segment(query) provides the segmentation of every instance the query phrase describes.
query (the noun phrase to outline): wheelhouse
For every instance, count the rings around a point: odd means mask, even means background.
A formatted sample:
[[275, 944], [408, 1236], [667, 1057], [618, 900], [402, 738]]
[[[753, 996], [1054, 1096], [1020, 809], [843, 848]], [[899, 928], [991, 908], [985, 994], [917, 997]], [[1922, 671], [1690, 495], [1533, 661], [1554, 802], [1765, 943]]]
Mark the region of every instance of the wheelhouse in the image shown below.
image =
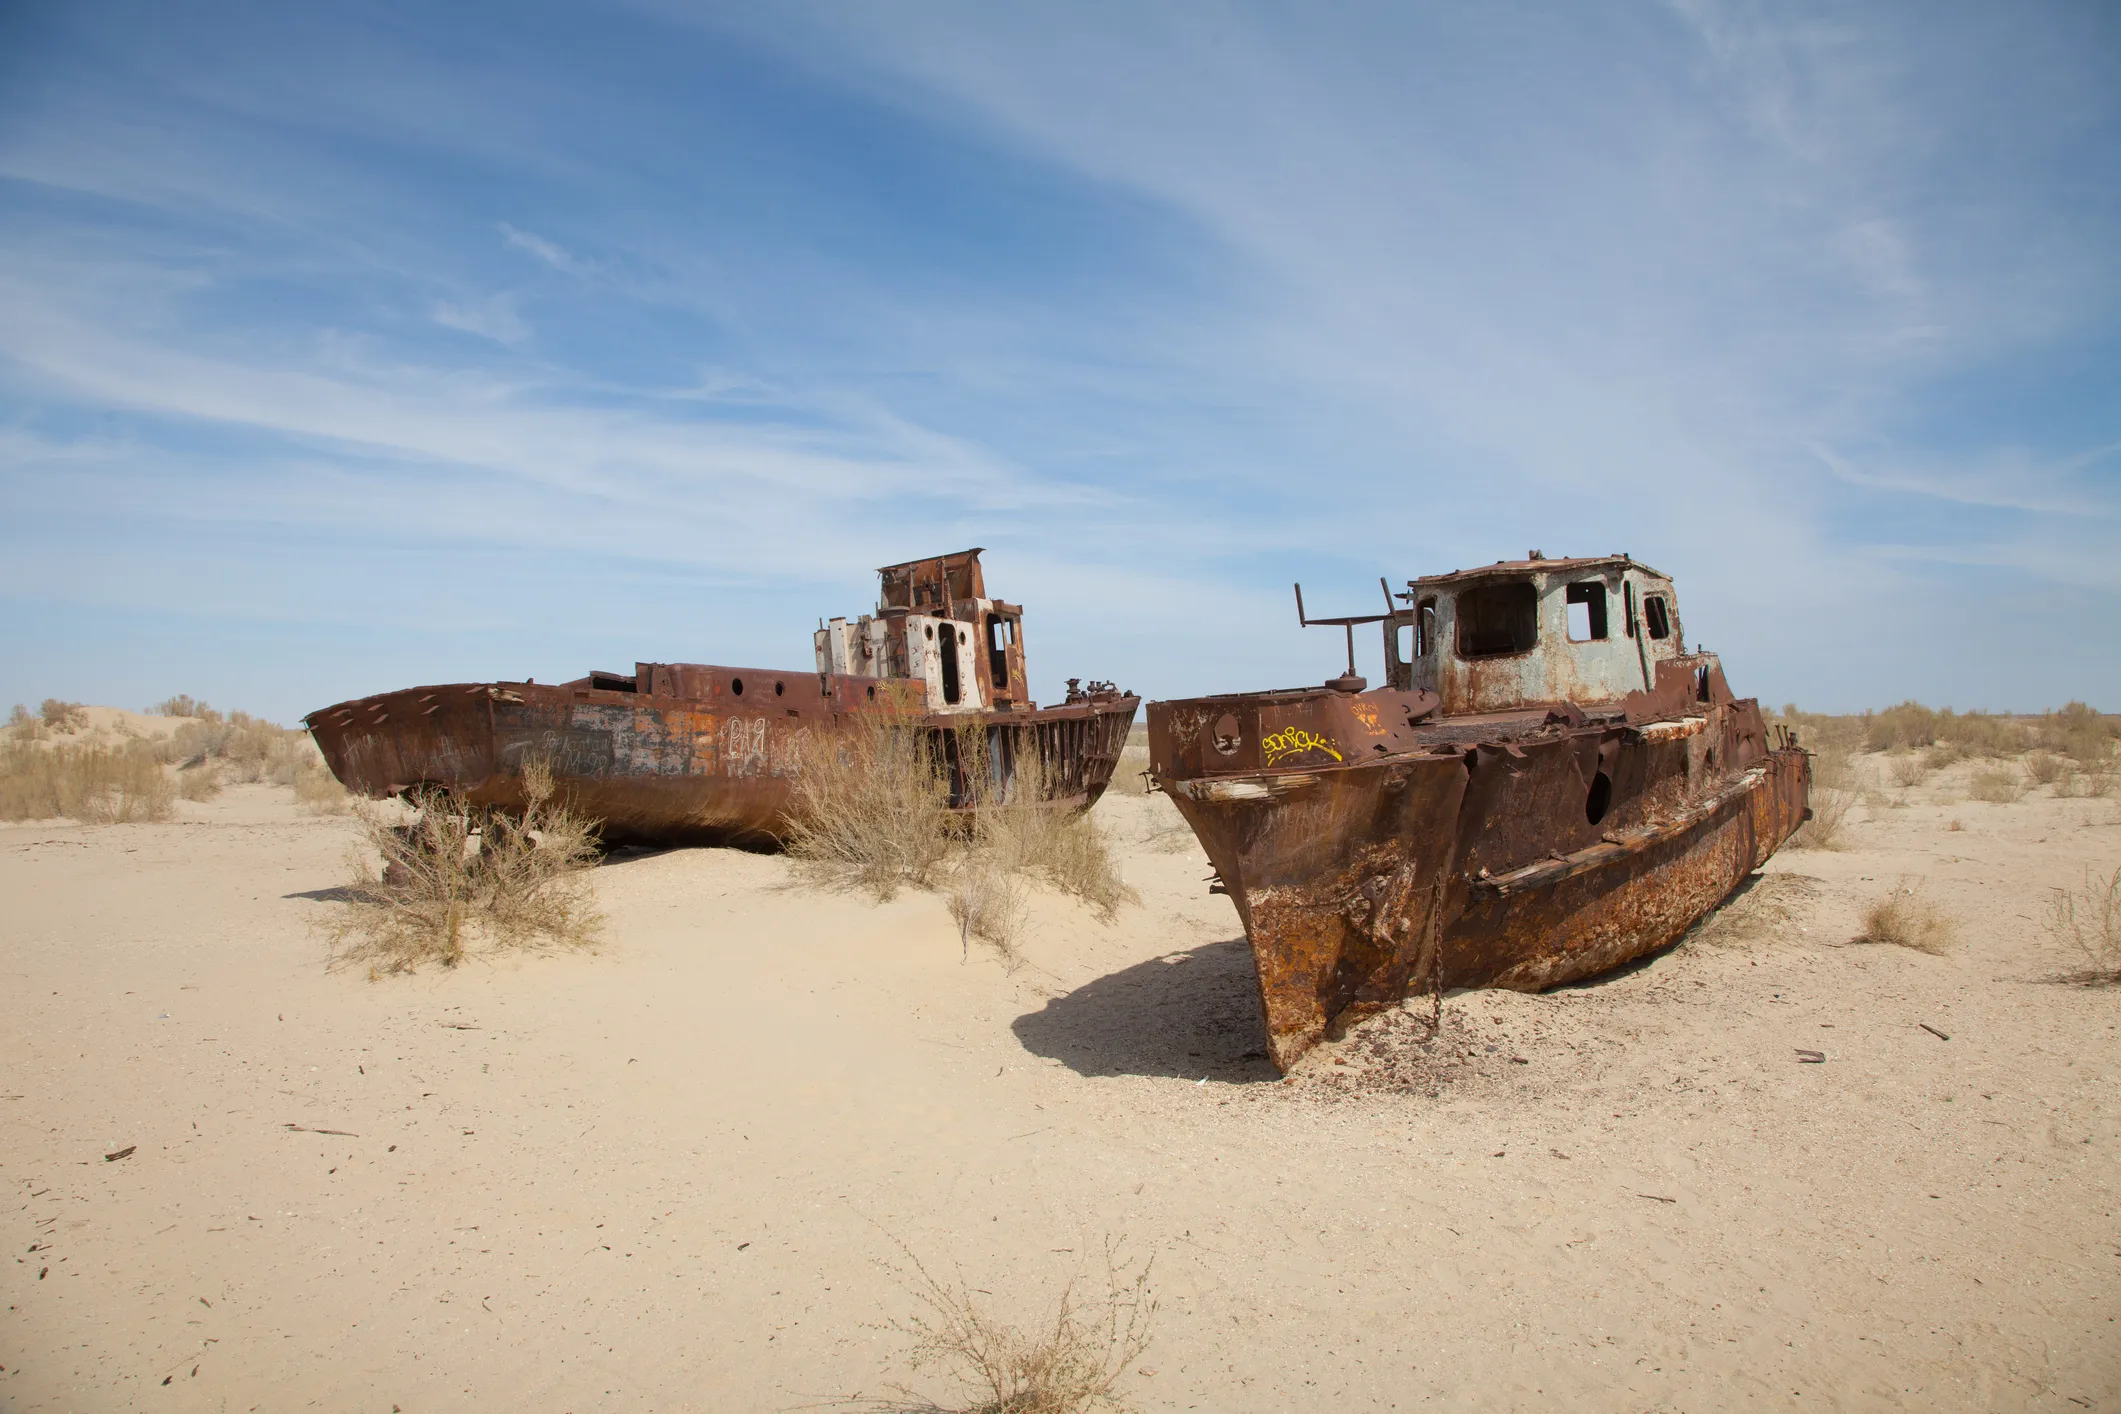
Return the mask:
[[1615, 703], [1633, 693], [1654, 690], [1660, 663], [1684, 655], [1676, 595], [1670, 578], [1623, 555], [1549, 560], [1536, 552], [1524, 560], [1410, 580], [1399, 607], [1384, 620], [1384, 653], [1389, 686], [1435, 692], [1446, 715], [1500, 711], [1540, 702]]

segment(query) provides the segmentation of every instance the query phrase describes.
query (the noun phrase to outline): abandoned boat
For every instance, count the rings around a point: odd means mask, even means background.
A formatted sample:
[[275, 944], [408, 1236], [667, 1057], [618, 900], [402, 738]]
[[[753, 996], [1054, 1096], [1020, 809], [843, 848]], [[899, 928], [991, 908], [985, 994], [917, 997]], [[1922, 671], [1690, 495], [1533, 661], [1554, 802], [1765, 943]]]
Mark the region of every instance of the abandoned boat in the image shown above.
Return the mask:
[[[1678, 601], [1671, 579], [1623, 555], [1548, 560], [1535, 551], [1529, 559], [1411, 580], [1402, 594], [1385, 587], [1385, 614], [1306, 619], [1298, 586], [1299, 622], [1345, 628], [1349, 670], [1321, 687], [1153, 702], [1147, 711], [1152, 776], [1196, 832], [1241, 918], [1252, 948], [1271, 1057], [1284, 1071], [1321, 1039], [1410, 996], [1476, 986], [1533, 991], [1599, 973], [1668, 944], [1719, 903], [1808, 817], [1809, 759], [1787, 732], [1770, 744], [1756, 700], [1733, 698], [1716, 654], [1684, 648]], [[1354, 626], [1381, 623], [1387, 684], [1373, 690], [1354, 672]]]
[[[928, 733], [933, 757], [949, 775], [953, 807], [976, 807], [968, 779], [982, 780], [989, 795], [1006, 794], [1026, 753], [1036, 754], [1046, 798], [1085, 810], [1105, 791], [1140, 701], [1107, 683], [1070, 681], [1065, 703], [1040, 709], [1028, 692], [1020, 607], [987, 596], [978, 548], [882, 568], [876, 613], [829, 620], [814, 635], [814, 670], [767, 669], [694, 664], [637, 663], [632, 674], [600, 672], [554, 686], [525, 681], [419, 687], [335, 704], [304, 718], [332, 771], [349, 790], [375, 799], [446, 787], [481, 809], [521, 810], [523, 762], [542, 757], [571, 806], [601, 823], [606, 842], [767, 844], [781, 839], [805, 756], [880, 715], [899, 729]], [[981, 732], [987, 760], [972, 774], [959, 761], [969, 731]]]

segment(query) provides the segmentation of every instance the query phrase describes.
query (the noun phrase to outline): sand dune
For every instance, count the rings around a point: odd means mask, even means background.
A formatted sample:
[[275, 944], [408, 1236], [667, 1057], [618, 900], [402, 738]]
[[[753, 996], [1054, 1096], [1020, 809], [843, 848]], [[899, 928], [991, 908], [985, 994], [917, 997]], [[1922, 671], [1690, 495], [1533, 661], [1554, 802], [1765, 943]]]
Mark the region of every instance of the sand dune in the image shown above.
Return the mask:
[[[1159, 1327], [1124, 1389], [1143, 1409], [2101, 1409], [2121, 1396], [2121, 995], [2043, 981], [2066, 963], [2042, 925], [2048, 890], [2121, 859], [2121, 812], [2111, 800], [1964, 801], [1959, 767], [1852, 821], [1844, 852], [1784, 852], [1733, 905], [1682, 945], [1608, 980], [1543, 996], [1454, 995], [1438, 1040], [1418, 1008], [1367, 1024], [1281, 1081], [1263, 1059], [1241, 930], [1159, 798], [1111, 797], [1098, 808], [1142, 900], [1107, 927], [1072, 902], [1041, 894], [1017, 972], [961, 944], [939, 898], [909, 893], [884, 906], [801, 888], [783, 859], [715, 849], [626, 856], [597, 871], [609, 941], [596, 952], [508, 956], [382, 982], [328, 968], [318, 932], [354, 829], [299, 812], [283, 789], [238, 786], [160, 826], [0, 826], [7, 1018], [0, 1058], [0, 1173], [9, 1188], [0, 1400], [7, 1409], [781, 1409], [818, 1404], [904, 1378], [895, 1241], [1029, 1313], [1110, 1236], [1153, 1260]], [[1913, 885], [1957, 919], [1962, 943], [1947, 957], [1850, 943], [1865, 903]]]

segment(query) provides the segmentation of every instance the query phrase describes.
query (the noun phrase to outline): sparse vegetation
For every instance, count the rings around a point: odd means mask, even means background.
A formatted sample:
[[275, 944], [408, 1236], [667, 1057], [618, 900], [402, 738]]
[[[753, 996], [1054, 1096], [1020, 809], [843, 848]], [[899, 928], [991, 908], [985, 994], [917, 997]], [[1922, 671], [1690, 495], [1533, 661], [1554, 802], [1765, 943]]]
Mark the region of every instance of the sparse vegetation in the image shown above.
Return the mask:
[[1812, 753], [1811, 817], [1791, 837], [1788, 844], [1790, 848], [1833, 850], [1844, 847], [1843, 832], [1850, 809], [1856, 802], [1852, 771], [1847, 754], [1839, 749], [1824, 748]]
[[44, 726], [51, 731], [63, 734], [74, 733], [87, 725], [87, 715], [83, 705], [48, 697], [41, 703], [40, 714]]
[[1107, 918], [1134, 896], [1120, 876], [1105, 838], [1088, 815], [1050, 803], [1041, 761], [1027, 752], [1004, 782], [990, 771], [984, 732], [961, 730], [943, 743], [967, 795], [985, 803], [968, 818], [950, 809], [950, 782], [935, 739], [917, 720], [876, 717], [812, 752], [795, 784], [789, 849], [814, 875], [835, 886], [862, 888], [882, 902], [904, 886], [942, 889], [964, 940], [981, 939], [1013, 962], [1027, 903], [1019, 880], [1028, 875], [1082, 899]]
[[178, 791], [155, 751], [145, 743], [105, 746], [15, 740], [0, 748], [0, 819], [17, 820], [68, 817], [91, 823], [135, 823], [168, 820]]
[[2082, 957], [2085, 965], [2064, 975], [2064, 979], [2084, 985], [2121, 986], [2121, 866], [2104, 879], [2088, 869], [2082, 890], [2057, 889], [2051, 905], [2050, 928], [2059, 941]]
[[1888, 778], [1893, 785], [1904, 788], [1922, 785], [1935, 768], [1926, 754], [1910, 751], [1895, 754], [1887, 765]]
[[203, 802], [217, 797], [223, 788], [218, 772], [210, 765], [202, 764], [197, 766], [180, 770], [177, 774], [177, 789], [182, 799], [193, 802]]
[[1935, 955], [1947, 953], [1956, 941], [1956, 926], [1950, 918], [1912, 887], [1902, 884], [1866, 908], [1857, 942], [1898, 946]]
[[917, 719], [900, 720], [879, 714], [838, 738], [829, 738], [808, 753], [794, 785], [788, 848], [813, 874], [837, 886], [862, 888], [880, 901], [890, 900], [901, 886], [925, 887], [933, 883], [949, 851], [948, 783], [936, 767]]
[[1109, 1243], [1104, 1256], [1103, 1291], [1086, 1300], [1081, 1293], [1079, 1272], [1064, 1285], [1051, 1321], [1022, 1327], [994, 1315], [986, 1292], [972, 1288], [961, 1272], [951, 1281], [941, 1280], [908, 1251], [912, 1272], [897, 1271], [923, 1310], [890, 1327], [911, 1340], [906, 1362], [916, 1375], [933, 1373], [951, 1386], [943, 1401], [897, 1386], [896, 1398], [866, 1402], [871, 1409], [896, 1414], [1084, 1414], [1096, 1410], [1126, 1411], [1132, 1408], [1117, 1387], [1129, 1368], [1149, 1347], [1158, 1302], [1148, 1284], [1153, 1258], [1130, 1272]]
[[411, 971], [428, 962], [454, 967], [478, 941], [497, 948], [542, 942], [581, 946], [594, 940], [602, 920], [593, 905], [585, 873], [598, 859], [594, 826], [555, 798], [550, 765], [533, 759], [524, 768], [525, 807], [520, 816], [475, 809], [453, 793], [437, 791], [419, 797], [410, 823], [388, 806], [363, 802], [357, 809], [364, 845], [352, 861], [356, 878], [345, 892], [345, 910], [329, 928], [340, 960], [370, 963], [371, 973]]
[[1969, 779], [1968, 792], [1972, 798], [1994, 804], [2009, 804], [2021, 800], [2028, 787], [2024, 773], [1999, 766], [1990, 766], [1976, 770]]
[[151, 714], [172, 717], [219, 719], [220, 715], [203, 702], [197, 701], [187, 694], [180, 694], [165, 699], [150, 709]]
[[169, 756], [189, 769], [211, 765], [226, 783], [268, 782], [290, 786], [307, 762], [317, 760], [314, 747], [303, 732], [286, 729], [239, 711], [225, 717], [206, 709], [180, 726], [167, 741]]
[[297, 802], [312, 814], [342, 814], [350, 807], [351, 797], [323, 761], [313, 755], [299, 765], [290, 783]]

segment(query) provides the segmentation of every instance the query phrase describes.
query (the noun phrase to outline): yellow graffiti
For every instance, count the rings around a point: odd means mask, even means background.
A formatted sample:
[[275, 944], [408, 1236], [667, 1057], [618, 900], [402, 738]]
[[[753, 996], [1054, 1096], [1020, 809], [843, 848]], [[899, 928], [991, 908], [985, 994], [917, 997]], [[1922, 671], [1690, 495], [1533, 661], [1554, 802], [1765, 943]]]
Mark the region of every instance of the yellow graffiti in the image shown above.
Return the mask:
[[1267, 766], [1275, 765], [1283, 758], [1318, 750], [1324, 751], [1336, 761], [1344, 759], [1328, 740], [1316, 734], [1293, 726], [1263, 738], [1261, 744]]
[[1349, 703], [1351, 712], [1371, 734], [1381, 734], [1383, 729], [1380, 727], [1378, 713], [1372, 704], [1358, 700]]

